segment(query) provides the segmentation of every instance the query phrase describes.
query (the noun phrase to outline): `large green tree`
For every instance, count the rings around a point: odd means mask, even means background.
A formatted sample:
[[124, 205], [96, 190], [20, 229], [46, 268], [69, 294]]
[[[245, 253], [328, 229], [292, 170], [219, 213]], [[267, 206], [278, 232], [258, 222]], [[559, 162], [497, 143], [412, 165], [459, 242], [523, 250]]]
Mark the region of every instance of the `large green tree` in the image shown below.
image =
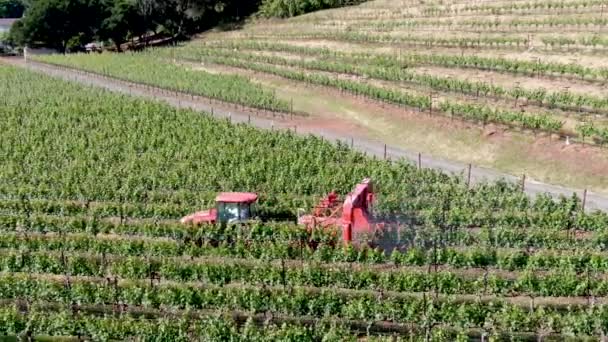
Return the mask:
[[98, 36], [102, 40], [110, 40], [115, 44], [117, 51], [121, 51], [121, 44], [134, 37], [140, 37], [146, 33], [150, 28], [151, 22], [145, 21], [145, 14], [141, 13], [137, 1], [129, 0], [107, 0], [105, 4], [105, 13]]
[[11, 28], [11, 37], [20, 37], [21, 41], [14, 39], [17, 43], [24, 44], [38, 43], [61, 51], [65, 51], [73, 47], [81, 46], [95, 37], [101, 27], [103, 8], [98, 0], [35, 0], [26, 12], [26, 16], [22, 19], [20, 24]]

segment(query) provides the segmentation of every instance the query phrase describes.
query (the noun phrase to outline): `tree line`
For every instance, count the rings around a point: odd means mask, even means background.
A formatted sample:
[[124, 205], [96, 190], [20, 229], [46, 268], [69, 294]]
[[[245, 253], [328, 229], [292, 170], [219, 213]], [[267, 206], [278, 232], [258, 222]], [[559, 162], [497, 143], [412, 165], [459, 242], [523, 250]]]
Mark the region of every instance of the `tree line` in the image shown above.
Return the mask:
[[125, 42], [140, 43], [146, 42], [152, 37], [160, 37], [171, 40], [183, 39], [193, 34], [224, 23], [234, 23], [258, 10], [259, 0], [0, 0], [0, 4], [18, 1], [24, 7], [23, 18], [14, 24], [9, 35], [9, 42], [16, 46], [42, 46], [52, 48], [62, 52], [78, 50], [88, 43], [96, 41], [109, 42], [119, 51]]
[[0, 0], [0, 18], [20, 18], [23, 14], [25, 7], [24, 3], [20, 0]]
[[120, 52], [124, 43], [130, 42], [138, 46], [145, 45], [153, 38], [162, 38], [166, 41], [174, 41], [187, 38], [193, 34], [223, 24], [234, 24], [255, 13], [261, 17], [290, 17], [321, 9], [358, 4], [366, 0], [0, 0], [0, 17], [24, 17], [13, 25], [7, 40], [10, 44], [16, 46], [44, 46], [63, 52], [80, 50], [88, 43], [97, 41], [110, 43]]

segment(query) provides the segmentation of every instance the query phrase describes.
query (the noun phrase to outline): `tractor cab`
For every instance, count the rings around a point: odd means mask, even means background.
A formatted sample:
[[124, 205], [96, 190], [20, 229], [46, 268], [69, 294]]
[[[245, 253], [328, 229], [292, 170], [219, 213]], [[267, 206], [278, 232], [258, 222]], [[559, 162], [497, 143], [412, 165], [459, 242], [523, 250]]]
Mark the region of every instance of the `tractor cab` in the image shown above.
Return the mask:
[[215, 200], [217, 206], [211, 209], [197, 212], [182, 218], [179, 222], [186, 224], [212, 224], [219, 223], [221, 224], [247, 221], [254, 216], [254, 204], [257, 200], [258, 196], [254, 193], [227, 192], [218, 194]]

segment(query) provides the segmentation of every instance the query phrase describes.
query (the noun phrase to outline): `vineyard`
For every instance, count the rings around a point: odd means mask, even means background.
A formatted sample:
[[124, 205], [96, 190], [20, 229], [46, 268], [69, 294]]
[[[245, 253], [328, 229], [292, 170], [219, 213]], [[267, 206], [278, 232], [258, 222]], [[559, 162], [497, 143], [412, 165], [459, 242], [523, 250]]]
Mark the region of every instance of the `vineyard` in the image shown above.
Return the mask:
[[[151, 49], [139, 53], [34, 57], [38, 61], [181, 93], [233, 104], [251, 112], [261, 112], [275, 116], [304, 117], [334, 126], [349, 125], [356, 128], [354, 135], [440, 158], [492, 168], [509, 174], [526, 175], [536, 180], [599, 192], [608, 192], [605, 170], [608, 165], [608, 99], [604, 88], [608, 79], [608, 64], [603, 56], [608, 42], [608, 2], [597, 0], [537, 1], [483, 1], [474, 3], [453, 1], [376, 0], [342, 8], [330, 9], [284, 19], [255, 19], [239, 30], [206, 32], [197, 39], [179, 46]], [[267, 10], [292, 11], [296, 8], [281, 6], [269, 2]]]
[[[107, 339], [178, 340], [238, 340], [267, 341], [422, 340], [447, 341], [489, 338], [528, 340], [596, 339], [608, 333], [608, 231], [608, 214], [601, 212], [585, 212], [580, 197], [564, 197], [556, 201], [549, 196], [527, 197], [518, 185], [505, 182], [470, 184], [459, 175], [450, 176], [402, 162], [381, 160], [313, 136], [302, 137], [288, 131], [262, 131], [200, 113], [56, 79], [9, 66], [0, 66], [0, 105], [4, 114], [1, 153], [5, 158], [0, 181], [0, 334], [20, 338]], [[345, 194], [365, 176], [371, 176], [379, 186], [376, 216], [398, 218], [399, 224], [386, 226], [384, 238], [398, 239], [400, 247], [391, 251], [342, 245], [333, 231], [305, 230], [293, 223], [299, 208], [310, 209], [322, 195], [333, 189]], [[260, 193], [260, 211], [277, 222], [259, 222], [246, 226], [210, 226], [203, 229], [177, 223], [182, 215], [211, 205], [217, 191], [255, 191]], [[81, 56], [70, 58], [73, 67], [88, 68]], [[192, 87], [204, 79], [187, 84], [167, 83], [172, 87]], [[123, 78], [139, 77], [124, 71]], [[113, 58], [140, 58], [128, 55]]]
[[[581, 196], [526, 195], [525, 183], [471, 181], [463, 174], [447, 174], [402, 160], [383, 159], [357, 150], [353, 145], [283, 128], [256, 129], [254, 125], [179, 106], [87, 85], [0, 62], [0, 156], [0, 339], [71, 341], [93, 340], [198, 341], [604, 341], [608, 334], [608, 212], [592, 211]], [[354, 114], [359, 125], [378, 119], [384, 139], [404, 140], [414, 126], [435, 139], [432, 130], [450, 130], [445, 142], [464, 150], [465, 141], [481, 144], [478, 136], [499, 135], [506, 142], [558, 146], [554, 159], [579, 153], [593, 162], [598, 174], [576, 170], [577, 184], [607, 190], [608, 146], [608, 63], [604, 58], [608, 36], [606, 0], [437, 1], [378, 0], [279, 20], [257, 18], [236, 31], [211, 31], [188, 43], [138, 52], [34, 56], [28, 63], [122, 83], [175, 96], [176, 101], [198, 101], [275, 120], [296, 123], [324, 120], [339, 111], [371, 110]], [[375, 238], [397, 247], [384, 250], [364, 242], [345, 246], [337, 229], [305, 229], [296, 223], [301, 212], [309, 213], [330, 190], [345, 195], [366, 176], [374, 180], [374, 215], [385, 224]], [[260, 218], [246, 224], [196, 226], [178, 223], [184, 215], [214, 206], [216, 194], [225, 190], [259, 193], [257, 209]], [[302, 98], [336, 105], [336, 112], [317, 113]], [[524, 157], [521, 144], [508, 154]], [[417, 120], [429, 120], [434, 126], [417, 126]], [[417, 148], [426, 141], [406, 140]], [[562, 174], [561, 164], [547, 164]]]

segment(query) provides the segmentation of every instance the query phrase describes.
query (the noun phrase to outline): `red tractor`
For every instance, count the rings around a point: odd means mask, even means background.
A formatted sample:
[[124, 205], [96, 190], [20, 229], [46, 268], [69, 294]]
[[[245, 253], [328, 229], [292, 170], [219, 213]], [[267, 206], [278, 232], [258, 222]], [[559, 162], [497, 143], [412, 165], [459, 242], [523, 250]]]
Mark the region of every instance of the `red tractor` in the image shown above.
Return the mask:
[[253, 204], [257, 201], [258, 195], [254, 193], [234, 192], [219, 193], [216, 199], [216, 207], [211, 209], [197, 212], [182, 218], [179, 222], [186, 224], [204, 224], [227, 223], [233, 223], [247, 221], [253, 217]]

